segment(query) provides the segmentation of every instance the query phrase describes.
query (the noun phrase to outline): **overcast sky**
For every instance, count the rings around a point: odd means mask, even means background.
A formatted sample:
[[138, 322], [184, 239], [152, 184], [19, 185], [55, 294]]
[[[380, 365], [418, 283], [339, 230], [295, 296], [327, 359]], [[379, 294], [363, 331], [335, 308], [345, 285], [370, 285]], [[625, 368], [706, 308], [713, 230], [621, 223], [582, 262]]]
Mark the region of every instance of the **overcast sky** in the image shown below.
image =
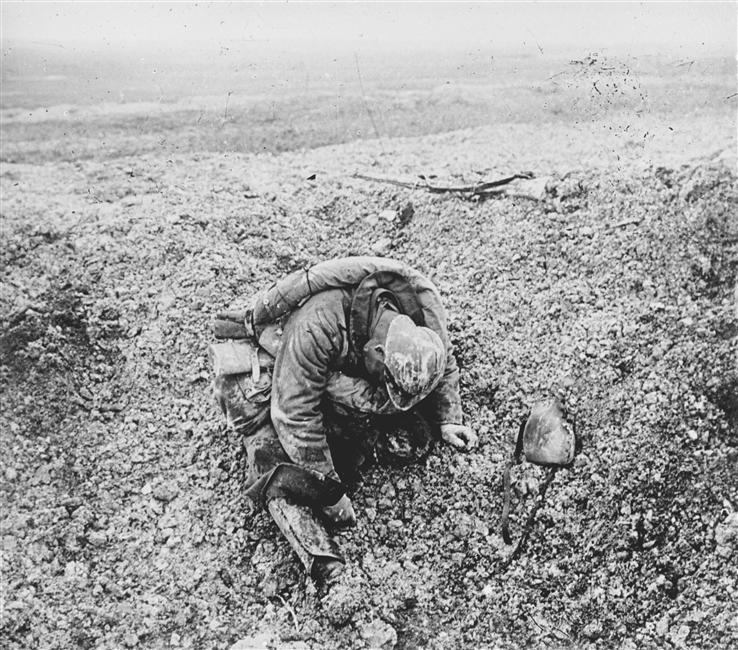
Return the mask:
[[2, 36], [4, 43], [20, 40], [66, 46], [82, 46], [111, 50], [156, 45], [175, 51], [201, 46], [249, 41], [268, 47], [382, 49], [498, 47], [541, 48], [567, 46], [611, 49], [636, 54], [664, 51], [680, 54], [736, 54], [736, 3], [681, 2], [615, 3], [429, 3], [269, 3], [221, 2], [217, 3], [83, 2], [14, 2], [2, 1]]

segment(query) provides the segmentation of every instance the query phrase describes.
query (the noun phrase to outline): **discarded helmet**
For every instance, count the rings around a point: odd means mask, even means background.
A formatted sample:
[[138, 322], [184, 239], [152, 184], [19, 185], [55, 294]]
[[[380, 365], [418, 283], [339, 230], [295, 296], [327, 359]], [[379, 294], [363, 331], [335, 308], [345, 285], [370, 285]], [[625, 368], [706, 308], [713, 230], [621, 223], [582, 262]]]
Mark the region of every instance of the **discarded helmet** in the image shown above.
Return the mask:
[[[520, 461], [521, 452], [529, 462], [550, 467], [548, 476], [541, 490], [541, 499], [559, 467], [569, 465], [573, 460], [575, 452], [575, 433], [571, 424], [567, 421], [564, 406], [558, 396], [554, 396], [535, 405], [526, 420], [520, 427], [513, 456], [505, 469], [503, 477], [503, 487], [504, 495], [501, 525], [502, 536], [505, 543], [510, 544], [509, 517], [511, 497], [511, 468]], [[518, 552], [525, 538], [525, 534], [515, 551]]]
[[522, 433], [522, 449], [527, 461], [541, 465], [555, 465], [560, 466], [570, 464], [574, 458], [575, 448], [575, 436], [571, 426], [565, 418], [564, 409], [559, 399], [555, 397], [535, 405], [532, 409]]

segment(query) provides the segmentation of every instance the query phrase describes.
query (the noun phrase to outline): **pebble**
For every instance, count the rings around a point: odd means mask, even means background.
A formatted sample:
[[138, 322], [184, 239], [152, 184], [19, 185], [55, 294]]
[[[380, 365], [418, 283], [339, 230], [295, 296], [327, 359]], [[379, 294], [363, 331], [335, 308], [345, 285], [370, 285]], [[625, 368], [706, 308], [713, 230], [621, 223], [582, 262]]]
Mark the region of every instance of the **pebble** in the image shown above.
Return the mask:
[[468, 539], [471, 535], [473, 531], [473, 522], [469, 516], [465, 514], [461, 514], [458, 518], [455, 526], [453, 530], [453, 534], [456, 538], [461, 540]]
[[10, 467], [8, 467], [5, 471], [5, 479], [8, 481], [14, 481], [17, 477], [17, 472], [14, 468]]
[[582, 635], [591, 640], [599, 638], [602, 634], [602, 626], [599, 621], [592, 621], [585, 626], [582, 631]]
[[92, 401], [94, 397], [91, 391], [85, 387], [81, 387], [78, 392], [79, 395], [84, 399], [88, 401]]
[[269, 632], [258, 632], [253, 635], [241, 639], [229, 647], [229, 650], [263, 650], [269, 646], [273, 639], [273, 633]]
[[384, 256], [388, 254], [391, 250], [392, 246], [392, 241], [389, 237], [384, 237], [376, 241], [370, 248], [370, 252], [378, 256]]
[[72, 561], [66, 564], [64, 570], [64, 576], [67, 581], [78, 583], [80, 586], [84, 586], [87, 582], [89, 570], [85, 563]]
[[380, 619], [376, 619], [360, 626], [360, 634], [370, 650], [386, 650], [394, 647], [397, 643], [397, 634], [394, 628]]
[[30, 482], [31, 485], [43, 485], [51, 483], [51, 478], [50, 474], [51, 468], [49, 465], [42, 465], [37, 469], [32, 478]]
[[379, 493], [383, 496], [391, 499], [396, 497], [396, 491], [393, 485], [388, 481], [381, 486]]
[[166, 481], [155, 486], [152, 491], [154, 498], [160, 501], [167, 502], [167, 503], [173, 500], [179, 493], [179, 489], [175, 481]]
[[717, 546], [716, 553], [722, 557], [728, 558], [732, 555], [734, 550], [738, 545], [738, 512], [733, 512], [721, 523], [716, 526], [715, 531], [715, 541]]
[[94, 531], [88, 535], [88, 540], [91, 545], [97, 547], [104, 545], [107, 541], [107, 536], [105, 532], [101, 531]]
[[671, 633], [670, 638], [673, 644], [678, 648], [685, 647], [685, 643], [687, 639], [691, 632], [691, 627], [685, 624], [680, 626], [676, 630]]
[[660, 636], [666, 636], [669, 631], [669, 616], [663, 616], [656, 624], [656, 633]]

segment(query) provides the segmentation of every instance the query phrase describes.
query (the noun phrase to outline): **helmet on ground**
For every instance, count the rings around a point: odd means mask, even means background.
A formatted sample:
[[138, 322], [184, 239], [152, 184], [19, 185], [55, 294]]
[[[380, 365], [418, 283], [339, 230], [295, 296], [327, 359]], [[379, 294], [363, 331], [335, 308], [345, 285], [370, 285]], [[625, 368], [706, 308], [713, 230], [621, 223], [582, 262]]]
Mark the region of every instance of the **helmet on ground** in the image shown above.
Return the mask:
[[437, 386], [443, 375], [446, 365], [446, 352], [442, 340], [434, 331], [426, 327], [418, 326], [407, 315], [398, 315], [390, 322], [384, 348], [385, 379], [389, 396], [393, 404], [402, 411], [409, 410], [427, 396]]

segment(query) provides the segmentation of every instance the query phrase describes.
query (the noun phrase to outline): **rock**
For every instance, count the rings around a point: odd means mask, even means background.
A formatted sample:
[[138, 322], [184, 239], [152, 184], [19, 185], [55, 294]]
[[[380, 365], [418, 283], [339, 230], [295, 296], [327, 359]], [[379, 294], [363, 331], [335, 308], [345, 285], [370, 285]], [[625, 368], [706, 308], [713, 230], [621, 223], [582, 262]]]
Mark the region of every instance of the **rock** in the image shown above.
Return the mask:
[[50, 470], [51, 472], [51, 465], [41, 465], [36, 471], [31, 479], [30, 484], [33, 485], [40, 485], [49, 484], [51, 481]]
[[97, 547], [103, 546], [107, 541], [107, 535], [102, 531], [94, 531], [88, 535], [88, 540], [91, 545]]
[[349, 566], [331, 588], [329, 592], [323, 599], [321, 604], [323, 611], [330, 622], [337, 627], [341, 627], [349, 623], [365, 601], [364, 586], [361, 578], [353, 573]]
[[7, 467], [5, 471], [5, 479], [8, 481], [13, 481], [17, 478], [17, 473], [15, 469], [11, 467]]
[[601, 623], [598, 621], [592, 621], [585, 626], [582, 631], [582, 635], [590, 640], [594, 640], [600, 637], [602, 634], [603, 629]]
[[668, 615], [664, 615], [656, 624], [656, 631], [657, 635], [664, 637], [668, 634], [669, 630], [669, 619]]
[[87, 565], [82, 562], [77, 562], [73, 561], [68, 563], [65, 565], [64, 574], [65, 580], [76, 583], [81, 586], [86, 585], [89, 572]]
[[267, 575], [264, 579], [260, 585], [261, 590], [266, 598], [272, 598], [276, 597], [280, 590], [280, 583], [276, 576], [272, 575]]
[[730, 557], [738, 544], [738, 512], [732, 512], [722, 523], [717, 525], [715, 531], [715, 540], [717, 547], [717, 553], [722, 557]]
[[689, 625], [684, 624], [679, 626], [676, 630], [671, 632], [670, 638], [673, 644], [677, 647], [685, 647], [685, 643], [691, 631], [691, 629]]
[[594, 234], [594, 229], [590, 226], [584, 226], [579, 229], [579, 234], [584, 237], [592, 237]]
[[394, 487], [390, 481], [386, 481], [381, 487], [379, 491], [380, 495], [392, 499], [396, 498], [396, 491]]
[[383, 256], [387, 255], [390, 251], [392, 247], [392, 241], [389, 237], [384, 237], [376, 241], [370, 248], [370, 252], [378, 256]]
[[152, 491], [154, 498], [167, 503], [173, 500], [179, 494], [179, 489], [175, 481], [166, 481], [155, 486]]
[[409, 201], [401, 211], [399, 217], [399, 222], [402, 227], [406, 226], [412, 219], [415, 213], [413, 203]]
[[391, 209], [387, 209], [380, 212], [379, 217], [387, 221], [393, 221], [397, 216], [397, 212]]
[[88, 401], [92, 401], [94, 397], [91, 391], [85, 387], [81, 387], [78, 392], [79, 396]]
[[229, 650], [265, 650], [272, 641], [274, 636], [272, 632], [264, 631], [266, 632], [258, 632], [250, 636], [242, 638], [231, 646], [230, 646]]
[[161, 311], [166, 311], [172, 308], [176, 302], [177, 298], [171, 289], [165, 289], [161, 294], [159, 298], [159, 307]]
[[473, 523], [472, 518], [465, 514], [461, 514], [458, 518], [455, 526], [453, 530], [453, 534], [456, 538], [461, 540], [468, 539], [471, 535], [473, 531]]
[[380, 619], [377, 619], [360, 626], [359, 630], [362, 638], [370, 649], [386, 649], [394, 647], [397, 642], [397, 634], [394, 628]]

